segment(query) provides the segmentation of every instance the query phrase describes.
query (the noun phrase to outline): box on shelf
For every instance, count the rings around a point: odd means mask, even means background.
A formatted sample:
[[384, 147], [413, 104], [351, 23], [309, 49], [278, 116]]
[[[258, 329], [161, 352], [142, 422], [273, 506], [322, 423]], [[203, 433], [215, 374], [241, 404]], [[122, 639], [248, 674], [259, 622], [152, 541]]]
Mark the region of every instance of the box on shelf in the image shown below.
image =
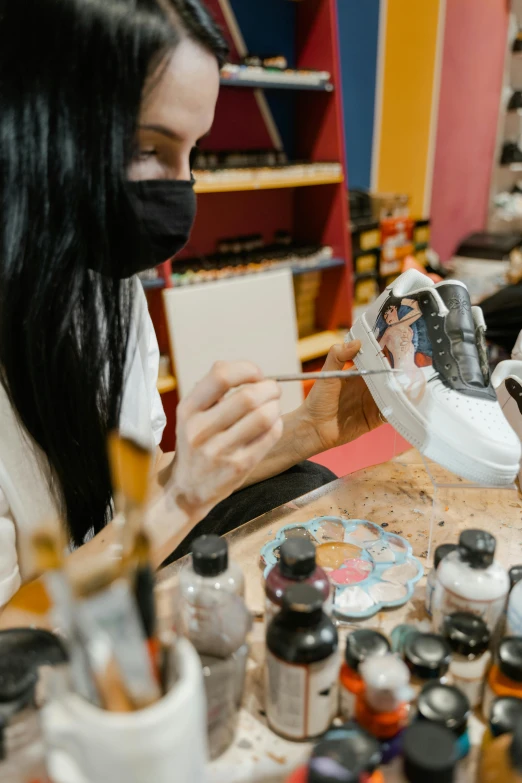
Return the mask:
[[315, 332], [316, 302], [320, 287], [322, 272], [307, 272], [293, 278], [297, 321], [299, 338], [305, 337]]
[[396, 194], [392, 193], [386, 194], [376, 193], [372, 193], [371, 196], [373, 216], [375, 220], [383, 220], [389, 218], [404, 218], [409, 216], [409, 207], [410, 197], [405, 194]]
[[416, 245], [425, 244], [429, 244], [431, 240], [431, 221], [428, 219], [424, 219], [415, 221], [413, 235], [413, 240]]
[[426, 267], [428, 263], [427, 248], [416, 248], [414, 255], [418, 263], [425, 267]]
[[454, 271], [454, 277], [467, 285], [473, 303], [478, 303], [487, 297], [492, 295], [508, 284], [508, 274], [510, 267], [510, 256], [513, 251], [519, 251], [522, 246], [522, 234], [518, 233], [505, 234], [489, 232], [482, 232], [469, 235], [460, 245], [451, 261]]
[[354, 280], [353, 315], [353, 321], [378, 297], [380, 292], [379, 285], [379, 279], [377, 274], [369, 274], [365, 275], [357, 275]]
[[356, 224], [352, 223], [352, 245], [353, 253], [356, 254], [372, 250], [379, 249], [381, 244], [381, 233], [379, 221], [370, 220], [365, 223]]
[[380, 249], [375, 249], [368, 252], [364, 252], [358, 255], [354, 255], [353, 265], [355, 275], [361, 275], [371, 273], [377, 273], [379, 268], [380, 254]]

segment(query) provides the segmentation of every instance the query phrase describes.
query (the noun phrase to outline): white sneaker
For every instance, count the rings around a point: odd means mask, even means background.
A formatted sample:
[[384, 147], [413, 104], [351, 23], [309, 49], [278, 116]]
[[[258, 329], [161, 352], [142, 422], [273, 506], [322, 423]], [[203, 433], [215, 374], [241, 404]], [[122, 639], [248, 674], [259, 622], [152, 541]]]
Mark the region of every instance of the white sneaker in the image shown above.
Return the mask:
[[359, 369], [376, 369], [390, 367], [403, 370], [403, 375], [381, 375], [364, 378], [381, 412], [402, 436], [429, 458], [469, 481], [500, 486], [512, 484], [518, 472], [521, 453], [520, 442], [504, 417], [490, 382], [484, 335], [485, 325], [480, 308], [472, 307], [466, 285], [457, 281], [444, 281], [436, 285], [420, 272], [411, 269], [398, 278], [355, 322], [351, 330], [351, 338], [361, 340], [362, 347], [354, 362]]
[[511, 358], [514, 360], [522, 361], [522, 330], [519, 334], [511, 355]]
[[[521, 442], [522, 442], [522, 360], [508, 360], [499, 363], [493, 372], [491, 380], [504, 415]], [[519, 483], [522, 488], [522, 469], [519, 473]], [[520, 341], [520, 337], [517, 341], [517, 346]]]

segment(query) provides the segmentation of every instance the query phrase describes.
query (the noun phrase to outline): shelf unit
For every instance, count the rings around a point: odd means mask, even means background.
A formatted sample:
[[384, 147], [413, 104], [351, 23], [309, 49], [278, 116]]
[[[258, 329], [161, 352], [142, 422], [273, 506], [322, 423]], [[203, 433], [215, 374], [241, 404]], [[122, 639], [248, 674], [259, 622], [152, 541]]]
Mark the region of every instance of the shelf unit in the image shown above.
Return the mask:
[[[333, 247], [334, 259], [309, 269], [295, 270], [295, 274], [321, 270], [322, 274], [316, 309], [316, 333], [299, 341], [296, 350], [303, 363], [325, 355], [332, 344], [343, 337], [342, 329], [351, 326], [352, 266], [348, 213], [343, 118], [342, 113], [336, 0], [308, 0], [302, 3], [287, 4], [284, 15], [293, 14], [292, 44], [294, 48], [291, 68], [329, 71], [332, 83], [323, 86], [277, 84], [271, 79], [264, 83], [224, 78], [211, 134], [201, 143], [201, 149], [219, 151], [242, 149], [284, 149], [289, 159], [317, 163], [339, 163], [337, 170], [324, 175], [308, 176], [301, 171], [298, 176], [282, 178], [277, 169], [255, 171], [249, 180], [242, 175], [235, 181], [213, 181], [207, 172], [203, 181], [197, 182], [198, 214], [189, 245], [181, 257], [205, 256], [214, 252], [217, 240], [226, 236], [261, 233], [268, 244], [277, 230], [289, 231], [297, 243], [319, 243]], [[161, 286], [170, 287], [172, 266], [169, 262], [162, 267], [163, 282], [154, 287], [145, 284], [151, 314], [162, 353], [171, 353], [163, 310]], [[282, 7], [274, 1], [248, 0], [248, 13], [263, 19], [263, 35], [266, 27], [266, 54], [274, 51], [273, 35]], [[232, 61], [238, 61], [245, 53], [227, 12], [234, 4], [226, 0], [205, 0], [229, 39]], [[162, 387], [169, 426], [164, 448], [172, 449], [173, 425], [177, 397], [173, 385]], [[281, 116], [283, 128], [277, 126]], [[271, 100], [280, 102], [272, 107]]]

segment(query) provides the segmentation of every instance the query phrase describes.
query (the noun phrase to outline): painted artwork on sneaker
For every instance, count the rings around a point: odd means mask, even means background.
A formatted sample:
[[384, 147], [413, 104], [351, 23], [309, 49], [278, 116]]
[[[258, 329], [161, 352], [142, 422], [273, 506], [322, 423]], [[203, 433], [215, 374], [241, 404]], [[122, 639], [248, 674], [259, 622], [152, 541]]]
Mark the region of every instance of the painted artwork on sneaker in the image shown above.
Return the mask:
[[418, 301], [414, 298], [389, 296], [377, 317], [374, 332], [375, 337], [392, 368], [403, 370], [405, 379], [404, 390], [410, 400], [415, 403], [419, 402], [425, 394], [427, 378], [422, 368], [433, 367], [432, 349], [427, 328]]

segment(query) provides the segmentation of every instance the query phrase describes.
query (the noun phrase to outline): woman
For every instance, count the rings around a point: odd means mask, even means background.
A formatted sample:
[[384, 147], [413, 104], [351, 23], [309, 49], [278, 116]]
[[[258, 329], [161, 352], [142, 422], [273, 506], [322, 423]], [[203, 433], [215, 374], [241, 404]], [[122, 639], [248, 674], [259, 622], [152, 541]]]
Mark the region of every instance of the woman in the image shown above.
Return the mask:
[[[71, 567], [107, 551], [116, 537], [111, 517], [111, 487], [106, 451], [107, 434], [113, 427], [157, 449], [155, 492], [146, 518], [156, 567], [160, 565], [208, 514], [238, 489], [276, 477], [312, 455], [365, 433], [379, 423], [377, 410], [363, 383], [320, 382], [300, 410], [281, 419], [278, 387], [249, 362], [217, 363], [178, 407], [176, 455], [159, 451], [165, 420], [157, 392], [158, 348], [136, 273], [175, 255], [188, 239], [196, 208], [189, 161], [192, 149], [211, 127], [219, 86], [219, 68], [226, 54], [225, 44], [211, 17], [198, 0], [0, 0], [0, 185], [2, 204], [0, 271], [0, 606], [5, 606], [20, 584], [34, 576], [27, 540], [41, 520], [60, 513], [72, 544]], [[357, 344], [331, 349], [325, 369], [341, 368], [359, 348]], [[277, 491], [271, 505], [283, 502]]]

